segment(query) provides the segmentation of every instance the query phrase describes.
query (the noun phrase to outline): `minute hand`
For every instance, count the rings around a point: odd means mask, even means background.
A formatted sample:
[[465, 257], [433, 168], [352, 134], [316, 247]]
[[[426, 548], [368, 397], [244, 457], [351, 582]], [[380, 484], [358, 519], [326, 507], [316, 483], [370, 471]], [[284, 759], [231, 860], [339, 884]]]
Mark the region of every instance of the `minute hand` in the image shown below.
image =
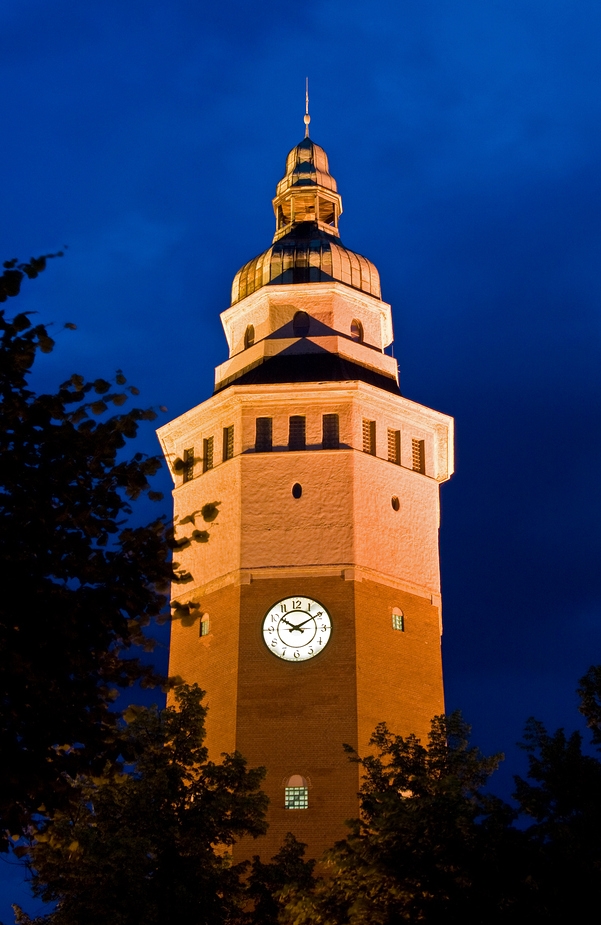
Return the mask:
[[315, 619], [312, 615], [300, 623], [299, 624], [295, 624], [295, 628], [298, 629], [311, 620]]

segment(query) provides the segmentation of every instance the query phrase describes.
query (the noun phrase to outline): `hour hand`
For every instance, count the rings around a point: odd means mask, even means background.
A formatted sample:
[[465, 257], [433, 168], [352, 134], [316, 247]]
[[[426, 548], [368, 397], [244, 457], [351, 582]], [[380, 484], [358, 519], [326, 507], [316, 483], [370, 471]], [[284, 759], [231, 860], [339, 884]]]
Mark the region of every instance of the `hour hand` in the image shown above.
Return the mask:
[[281, 622], [285, 623], [289, 626], [290, 626], [292, 630], [299, 630], [302, 634], [303, 630], [301, 628], [300, 630], [300, 625], [296, 625], [290, 622], [287, 618], [283, 617], [282, 616], [281, 621]]

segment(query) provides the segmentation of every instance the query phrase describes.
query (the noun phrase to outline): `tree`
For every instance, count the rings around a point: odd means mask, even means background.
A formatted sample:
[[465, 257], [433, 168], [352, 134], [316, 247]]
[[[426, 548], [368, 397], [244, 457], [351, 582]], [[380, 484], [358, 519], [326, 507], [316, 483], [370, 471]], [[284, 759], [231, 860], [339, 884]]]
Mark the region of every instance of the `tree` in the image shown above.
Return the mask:
[[292, 833], [288, 833], [280, 850], [268, 863], [261, 862], [258, 856], [254, 856], [247, 884], [247, 895], [252, 911], [248, 912], [243, 921], [249, 925], [278, 925], [280, 912], [287, 903], [291, 891], [311, 892], [315, 885], [314, 870], [316, 861], [304, 858], [306, 846], [298, 841]]
[[291, 892], [282, 920], [290, 925], [396, 925], [403, 922], [446, 923], [459, 920], [463, 923], [513, 922], [517, 905], [525, 899], [520, 879], [521, 834], [512, 827], [514, 812], [500, 800], [483, 792], [483, 788], [502, 756], [485, 757], [469, 744], [469, 728], [458, 713], [434, 718], [427, 747], [413, 735], [405, 738], [391, 734], [384, 724], [378, 726], [371, 742], [376, 754], [361, 759], [354, 755], [365, 773], [360, 792], [361, 818], [350, 824], [352, 833], [329, 853], [329, 873], [312, 892]]
[[183, 685], [176, 690], [176, 708], [157, 709], [130, 708], [116, 735], [124, 761], [108, 765], [100, 778], [85, 774], [69, 782], [75, 793], [68, 811], [58, 811], [51, 820], [41, 820], [36, 827], [30, 850], [33, 894], [57, 905], [54, 911], [33, 921], [17, 907], [19, 925], [140, 925], [224, 925], [239, 918], [246, 897], [241, 877], [247, 865], [232, 865], [227, 850], [240, 835], [258, 836], [266, 831], [264, 817], [267, 799], [259, 789], [264, 769], [248, 769], [240, 754], [224, 755], [221, 765], [208, 761], [203, 741], [205, 712], [200, 689]]
[[[542, 922], [560, 922], [588, 919], [601, 891], [601, 847], [599, 841], [601, 826], [601, 763], [597, 757], [584, 753], [582, 737], [577, 731], [568, 736], [562, 728], [551, 734], [540, 721], [529, 719], [526, 728], [523, 746], [528, 755], [528, 779], [516, 778], [516, 797], [521, 812], [531, 823], [526, 831], [529, 845], [529, 872], [537, 897], [536, 920]], [[580, 682], [581, 710], [592, 733], [592, 744], [601, 746], [601, 666], [592, 666]]]
[[[136, 391], [119, 371], [113, 385], [103, 379], [89, 380], [74, 374], [53, 394], [36, 394], [27, 383], [38, 353], [49, 353], [55, 344], [46, 327], [22, 312], [9, 321], [0, 310], [0, 557], [4, 566], [3, 594], [0, 600], [0, 754], [0, 834], [25, 832], [33, 814], [42, 806], [51, 811], [71, 795], [64, 774], [74, 777], [81, 769], [100, 770], [115, 751], [114, 731], [117, 718], [110, 708], [120, 687], [159, 680], [153, 670], [143, 666], [131, 647], [150, 644], [143, 631], [152, 619], [168, 616], [166, 592], [175, 570], [170, 558], [174, 544], [170, 525], [161, 517], [143, 528], [128, 525], [132, 502], [142, 495], [157, 501], [161, 499], [149, 484], [161, 461], [138, 452], [127, 458], [125, 444], [136, 436], [140, 422], [154, 419], [155, 411], [135, 408], [109, 416], [108, 408], [121, 408]], [[20, 264], [9, 260], [0, 279], [0, 303], [18, 294], [24, 277], [34, 278], [45, 267], [46, 257]]]

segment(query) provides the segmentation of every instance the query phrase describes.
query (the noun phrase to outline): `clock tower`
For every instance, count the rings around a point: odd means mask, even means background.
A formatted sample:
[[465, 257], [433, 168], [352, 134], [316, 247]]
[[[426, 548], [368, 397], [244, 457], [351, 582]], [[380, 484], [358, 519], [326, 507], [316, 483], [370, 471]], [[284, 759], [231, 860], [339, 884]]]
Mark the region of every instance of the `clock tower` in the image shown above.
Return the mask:
[[259, 852], [265, 861], [277, 851], [289, 830], [308, 845], [312, 857], [346, 834], [344, 821], [358, 814], [359, 767], [346, 759], [343, 742], [365, 754], [375, 725], [385, 720], [394, 733], [427, 736], [431, 718], [444, 710], [441, 656], [441, 607], [438, 546], [439, 487], [453, 472], [453, 419], [401, 396], [396, 360], [385, 352], [393, 340], [391, 307], [381, 299], [379, 275], [372, 262], [341, 244], [338, 227], [343, 205], [324, 150], [310, 139], [306, 137], [290, 151], [273, 203], [277, 226], [271, 246], [240, 269], [233, 282], [231, 304], [221, 315], [230, 357], [216, 368], [213, 396], [157, 431], [175, 481], [174, 502], [178, 538], [192, 540], [177, 557], [189, 580], [173, 589], [180, 604], [192, 604], [194, 619], [173, 620], [169, 672], [207, 690], [207, 742], [212, 758], [238, 749], [252, 766], [265, 765], [269, 829], [266, 837], [235, 849], [239, 857]]

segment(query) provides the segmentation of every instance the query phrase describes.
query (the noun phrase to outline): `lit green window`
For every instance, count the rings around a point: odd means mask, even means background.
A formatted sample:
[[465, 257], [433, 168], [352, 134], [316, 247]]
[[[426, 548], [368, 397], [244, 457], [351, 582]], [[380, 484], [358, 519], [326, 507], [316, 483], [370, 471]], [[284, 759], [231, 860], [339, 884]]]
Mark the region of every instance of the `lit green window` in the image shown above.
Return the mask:
[[285, 790], [285, 809], [308, 809], [308, 789], [305, 787], [287, 787]]
[[308, 782], [301, 775], [295, 774], [290, 777], [286, 783], [285, 792], [285, 809], [296, 810], [308, 809]]
[[392, 612], [392, 623], [393, 629], [399, 631], [404, 632], [404, 616], [402, 611], [398, 608], [394, 608]]

